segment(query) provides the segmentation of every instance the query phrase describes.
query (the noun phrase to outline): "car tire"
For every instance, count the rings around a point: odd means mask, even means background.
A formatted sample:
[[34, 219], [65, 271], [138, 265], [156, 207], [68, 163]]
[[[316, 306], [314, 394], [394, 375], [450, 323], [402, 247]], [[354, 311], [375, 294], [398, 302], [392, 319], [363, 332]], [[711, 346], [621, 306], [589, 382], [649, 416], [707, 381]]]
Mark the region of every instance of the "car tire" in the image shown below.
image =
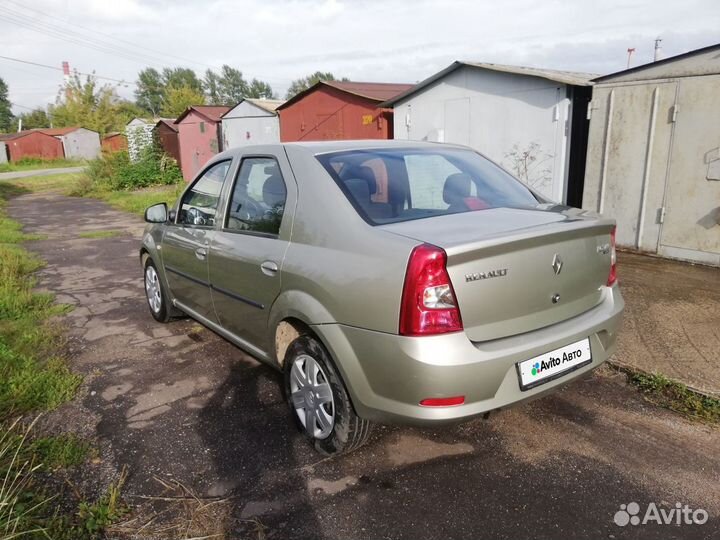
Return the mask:
[[[369, 439], [372, 423], [356, 415], [346, 388], [325, 347], [314, 336], [302, 335], [293, 341], [288, 348], [284, 359], [285, 392], [291, 413], [297, 425], [318, 452], [324, 455], [333, 455], [350, 452], [360, 447]], [[328, 426], [328, 418], [332, 418], [332, 426]]]
[[154, 319], [159, 322], [166, 323], [170, 321], [173, 315], [173, 310], [168, 306], [166, 290], [162, 283], [156, 266], [152, 259], [148, 257], [145, 263], [144, 270], [144, 288], [149, 309]]

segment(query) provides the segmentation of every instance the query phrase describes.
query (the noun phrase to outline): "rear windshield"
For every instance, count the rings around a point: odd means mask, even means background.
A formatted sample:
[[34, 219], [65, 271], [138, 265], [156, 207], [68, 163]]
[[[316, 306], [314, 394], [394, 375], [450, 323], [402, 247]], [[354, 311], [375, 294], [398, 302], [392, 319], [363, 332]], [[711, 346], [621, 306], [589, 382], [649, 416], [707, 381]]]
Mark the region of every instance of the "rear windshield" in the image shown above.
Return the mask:
[[474, 151], [441, 147], [422, 149], [356, 150], [318, 155], [317, 158], [337, 183], [364, 219], [373, 224], [384, 224], [434, 216], [482, 210], [499, 207], [535, 207], [539, 201], [530, 190], [501, 168]]

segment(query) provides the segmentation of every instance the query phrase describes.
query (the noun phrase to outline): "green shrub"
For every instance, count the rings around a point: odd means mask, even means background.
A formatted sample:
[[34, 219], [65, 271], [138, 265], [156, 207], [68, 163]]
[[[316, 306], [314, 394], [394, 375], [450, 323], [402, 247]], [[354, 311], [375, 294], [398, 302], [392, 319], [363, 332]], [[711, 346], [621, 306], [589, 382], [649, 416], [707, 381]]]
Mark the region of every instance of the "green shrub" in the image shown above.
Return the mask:
[[162, 152], [157, 145], [150, 145], [141, 151], [139, 157], [136, 161], [131, 161], [128, 152], [124, 151], [103, 154], [99, 159], [91, 161], [88, 166], [88, 175], [94, 186], [101, 189], [120, 190], [129, 190], [158, 185], [169, 185], [179, 183], [182, 179], [182, 175], [176, 161]]

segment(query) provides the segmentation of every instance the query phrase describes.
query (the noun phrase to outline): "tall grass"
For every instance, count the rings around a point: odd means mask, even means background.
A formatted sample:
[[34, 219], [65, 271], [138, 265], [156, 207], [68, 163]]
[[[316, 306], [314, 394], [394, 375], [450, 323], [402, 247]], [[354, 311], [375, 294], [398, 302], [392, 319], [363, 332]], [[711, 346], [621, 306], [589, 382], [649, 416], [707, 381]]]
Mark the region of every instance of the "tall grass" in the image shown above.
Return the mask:
[[35, 464], [31, 456], [28, 460], [24, 451], [28, 435], [34, 423], [22, 431], [18, 419], [6, 429], [0, 431], [0, 535], [4, 540], [43, 535], [46, 530], [39, 518], [50, 499], [36, 496], [32, 492], [34, 479], [33, 474], [41, 465]]

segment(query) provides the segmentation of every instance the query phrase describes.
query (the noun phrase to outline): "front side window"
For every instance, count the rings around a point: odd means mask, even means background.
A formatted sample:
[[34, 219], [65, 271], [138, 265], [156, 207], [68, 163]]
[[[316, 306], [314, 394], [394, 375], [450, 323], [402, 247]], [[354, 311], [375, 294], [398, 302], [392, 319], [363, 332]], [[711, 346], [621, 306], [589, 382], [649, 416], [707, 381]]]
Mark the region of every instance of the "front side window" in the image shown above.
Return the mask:
[[421, 218], [501, 207], [535, 207], [540, 203], [530, 190], [500, 167], [473, 151], [450, 148], [357, 150], [318, 155], [317, 158], [341, 188], [361, 215], [372, 224], [392, 223]]
[[231, 161], [223, 161], [208, 168], [205, 172], [184, 195], [179, 208], [177, 223], [182, 225], [203, 226], [213, 226], [215, 222], [215, 217], [223, 183], [230, 167]]
[[231, 197], [227, 220], [225, 227], [228, 230], [257, 232], [278, 235], [285, 205], [287, 192], [285, 183], [278, 164], [274, 158], [262, 157], [244, 158], [241, 164]]

